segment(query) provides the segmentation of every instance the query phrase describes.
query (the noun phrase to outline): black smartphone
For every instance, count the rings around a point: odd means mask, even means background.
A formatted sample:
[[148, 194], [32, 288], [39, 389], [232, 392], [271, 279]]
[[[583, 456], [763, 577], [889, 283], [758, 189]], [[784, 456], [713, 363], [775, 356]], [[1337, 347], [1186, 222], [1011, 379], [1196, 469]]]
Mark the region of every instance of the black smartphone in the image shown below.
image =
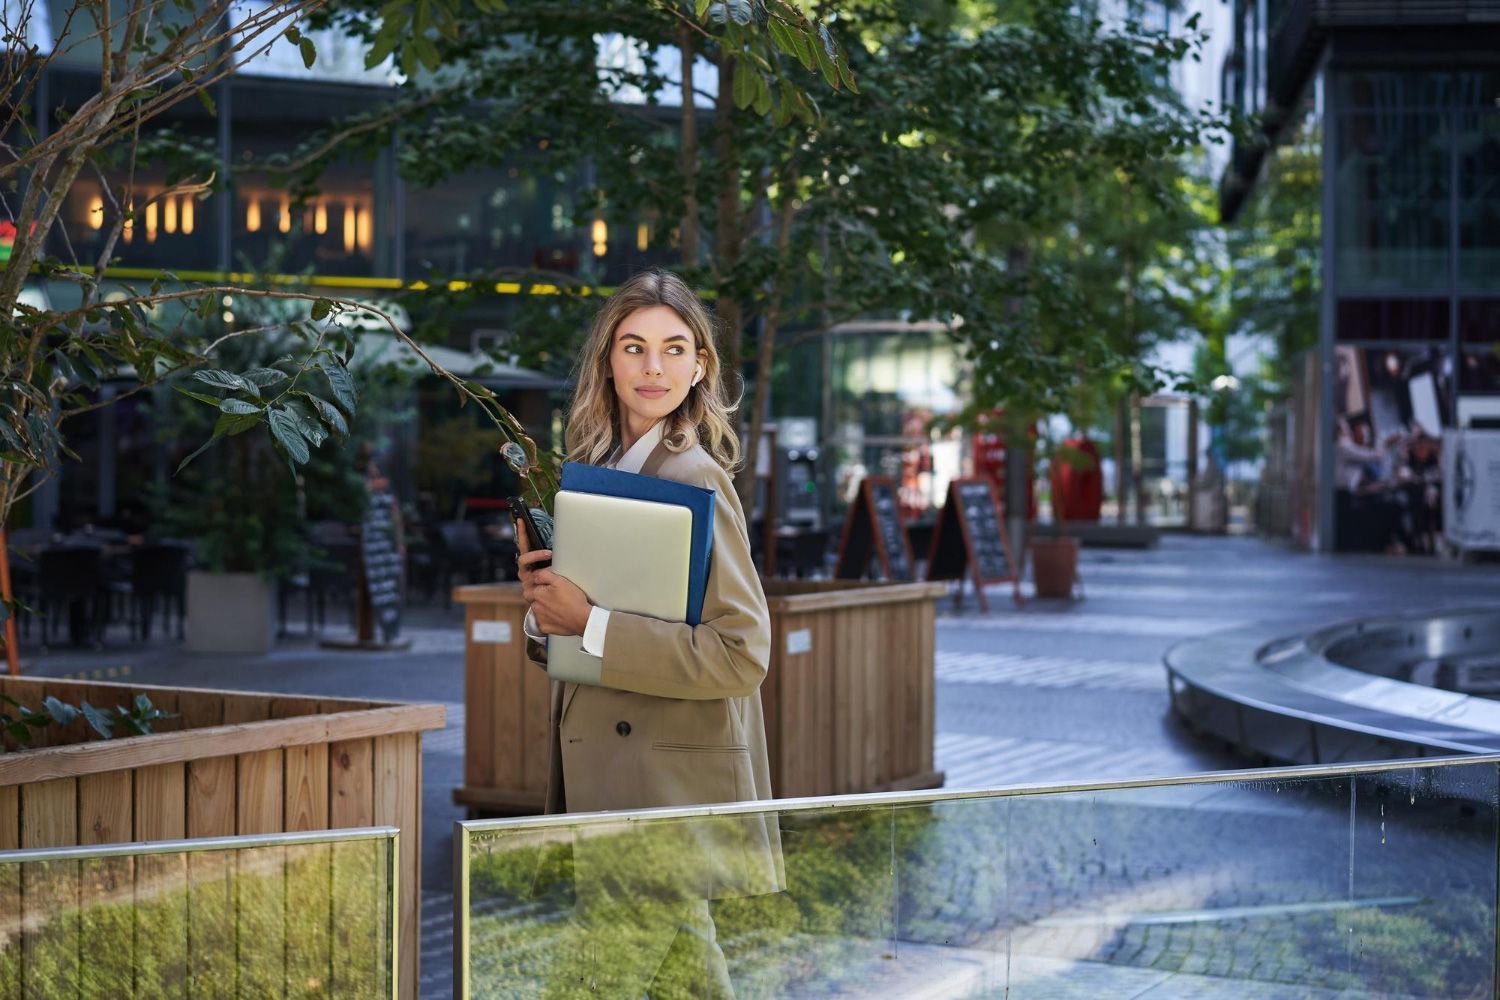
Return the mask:
[[[533, 549], [550, 549], [552, 540], [550, 517], [545, 525], [537, 515], [541, 512], [534, 511], [522, 497], [514, 496], [507, 499], [513, 520], [519, 524], [524, 524], [529, 545]], [[532, 569], [548, 568], [551, 564], [550, 560], [533, 564]]]

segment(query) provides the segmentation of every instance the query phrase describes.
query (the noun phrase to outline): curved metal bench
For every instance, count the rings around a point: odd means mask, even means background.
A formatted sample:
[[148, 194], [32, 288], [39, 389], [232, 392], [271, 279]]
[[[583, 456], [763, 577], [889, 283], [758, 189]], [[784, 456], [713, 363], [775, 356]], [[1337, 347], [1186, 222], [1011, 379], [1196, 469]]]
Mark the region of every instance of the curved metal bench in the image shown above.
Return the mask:
[[1227, 742], [1241, 751], [1279, 761], [1321, 763], [1500, 751], [1500, 701], [1412, 682], [1404, 678], [1486, 671], [1500, 666], [1500, 611], [1476, 610], [1362, 620], [1290, 636], [1286, 627], [1249, 627], [1178, 643], [1164, 657], [1174, 711], [1192, 728]]

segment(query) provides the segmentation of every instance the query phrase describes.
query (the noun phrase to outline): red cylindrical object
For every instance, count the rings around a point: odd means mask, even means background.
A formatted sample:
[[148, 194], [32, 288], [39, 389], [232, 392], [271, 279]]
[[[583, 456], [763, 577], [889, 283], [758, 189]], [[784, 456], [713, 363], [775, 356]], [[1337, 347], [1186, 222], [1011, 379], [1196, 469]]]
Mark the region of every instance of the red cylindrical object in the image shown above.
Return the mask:
[[1103, 496], [1103, 480], [1098, 449], [1092, 441], [1085, 438], [1071, 438], [1064, 441], [1060, 450], [1065, 453], [1053, 457], [1053, 503], [1059, 515], [1066, 521], [1099, 521]]

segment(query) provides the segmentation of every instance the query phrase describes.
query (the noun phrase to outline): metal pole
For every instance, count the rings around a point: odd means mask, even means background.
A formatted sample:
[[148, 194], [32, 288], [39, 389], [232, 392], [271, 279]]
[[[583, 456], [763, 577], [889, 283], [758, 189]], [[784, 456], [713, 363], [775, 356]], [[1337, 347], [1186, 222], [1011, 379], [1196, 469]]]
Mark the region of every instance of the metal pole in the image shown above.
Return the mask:
[[9, 558], [7, 534], [4, 527], [0, 525], [0, 598], [5, 601], [7, 612], [4, 627], [6, 656], [10, 676], [20, 676], [20, 668], [15, 614], [12, 608], [13, 594], [9, 568]]

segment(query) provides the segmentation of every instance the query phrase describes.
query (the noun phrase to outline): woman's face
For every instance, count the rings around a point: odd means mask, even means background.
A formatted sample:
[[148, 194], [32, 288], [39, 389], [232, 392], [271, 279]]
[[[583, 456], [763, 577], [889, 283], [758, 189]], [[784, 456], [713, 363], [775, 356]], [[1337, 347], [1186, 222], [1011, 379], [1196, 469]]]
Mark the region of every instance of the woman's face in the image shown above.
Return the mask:
[[670, 414], [682, 403], [693, 384], [695, 368], [700, 362], [692, 331], [672, 308], [665, 306], [641, 308], [626, 316], [615, 331], [609, 359], [613, 384], [624, 414], [634, 418], [634, 423], [644, 427]]

